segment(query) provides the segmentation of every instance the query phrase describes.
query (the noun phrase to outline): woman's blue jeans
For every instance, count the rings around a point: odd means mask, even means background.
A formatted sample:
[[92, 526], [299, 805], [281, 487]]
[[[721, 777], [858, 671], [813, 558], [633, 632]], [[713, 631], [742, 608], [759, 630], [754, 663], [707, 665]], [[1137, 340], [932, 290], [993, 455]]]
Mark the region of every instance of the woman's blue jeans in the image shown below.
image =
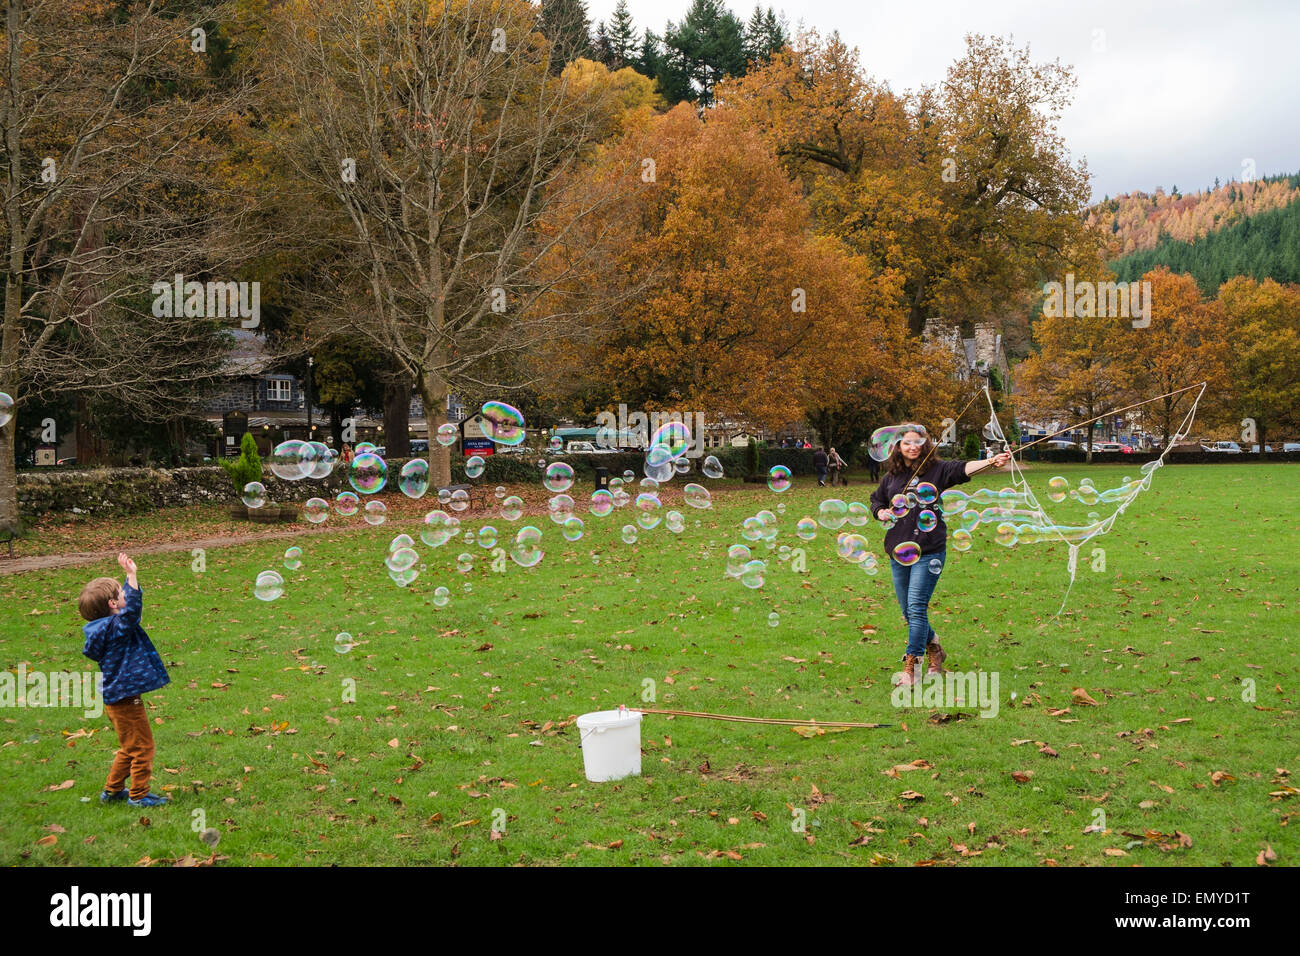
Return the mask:
[[923, 555], [915, 564], [906, 567], [890, 556], [893, 581], [897, 599], [908, 627], [908, 641], [906, 655], [921, 656], [925, 654], [926, 645], [937, 637], [928, 619], [928, 605], [939, 580], [946, 557], [946, 551]]

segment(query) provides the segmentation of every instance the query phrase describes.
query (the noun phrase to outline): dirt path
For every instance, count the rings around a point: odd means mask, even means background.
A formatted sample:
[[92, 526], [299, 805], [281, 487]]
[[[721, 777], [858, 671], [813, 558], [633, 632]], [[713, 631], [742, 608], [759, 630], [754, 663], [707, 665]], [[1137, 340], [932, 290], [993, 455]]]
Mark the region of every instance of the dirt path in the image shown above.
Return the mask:
[[0, 576], [31, 571], [80, 566], [106, 561], [113, 562], [120, 551], [125, 550], [133, 555], [154, 554], [201, 549], [207, 550], [248, 544], [268, 540], [303, 537], [318, 534], [362, 530], [357, 528], [335, 526], [331, 528], [297, 528], [280, 531], [241, 535], [227, 535], [145, 545], [128, 545], [116, 549], [92, 552], [72, 552], [60, 554], [21, 556], [9, 559], [0, 555]]

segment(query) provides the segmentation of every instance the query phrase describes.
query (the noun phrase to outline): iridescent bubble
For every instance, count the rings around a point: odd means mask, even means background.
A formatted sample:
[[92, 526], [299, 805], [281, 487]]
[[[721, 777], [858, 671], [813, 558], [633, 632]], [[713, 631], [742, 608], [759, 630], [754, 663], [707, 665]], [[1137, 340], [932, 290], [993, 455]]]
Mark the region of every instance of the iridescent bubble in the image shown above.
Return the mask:
[[769, 613], [768, 620], [769, 627], [778, 627], [780, 623], [780, 614], [774, 611]]
[[569, 494], [557, 494], [548, 501], [549, 516], [554, 523], [562, 525], [574, 513], [576, 506], [575, 500]]
[[1079, 500], [1086, 506], [1091, 506], [1096, 505], [1099, 499], [1099, 495], [1095, 488], [1090, 484], [1085, 484], [1081, 482], [1076, 492]]
[[685, 503], [691, 507], [699, 509], [709, 509], [712, 504], [710, 491], [702, 485], [697, 483], [690, 483], [685, 486], [683, 494]]
[[643, 468], [643, 472], [645, 476], [659, 482], [668, 481], [675, 472], [673, 465], [673, 456], [666, 445], [652, 445], [647, 453]]
[[781, 493], [789, 489], [791, 485], [791, 472], [789, 468], [783, 465], [775, 465], [769, 471], [767, 484], [770, 490], [776, 493]]
[[940, 511], [944, 516], [958, 514], [967, 509], [968, 495], [955, 489], [946, 489], [940, 496]]
[[906, 423], [899, 425], [885, 426], [876, 430], [872, 435], [868, 443], [868, 452], [871, 458], [879, 462], [884, 462], [889, 456], [897, 442], [909, 431], [916, 431], [923, 439], [927, 438], [928, 434], [923, 426], [915, 423]]
[[807, 541], [815, 539], [817, 534], [817, 523], [812, 517], [803, 517], [796, 524], [796, 535], [801, 539]]
[[337, 453], [322, 442], [316, 441], [307, 442], [312, 450], [313, 456], [310, 470], [305, 476], [314, 479], [323, 479], [330, 475], [338, 459]]
[[728, 547], [726, 558], [726, 571], [729, 576], [738, 578], [742, 574], [745, 564], [751, 560], [751, 551], [747, 546], [738, 544]]
[[544, 459], [538, 459], [536, 462], [537, 467], [542, 470], [544, 470], [548, 462]]
[[337, 513], [342, 516], [350, 516], [354, 515], [358, 512], [360, 505], [358, 496], [353, 492], [345, 491], [340, 493], [336, 496], [334, 506]]
[[638, 487], [644, 492], [657, 492], [660, 486], [660, 481], [647, 477], [641, 479], [638, 483]]
[[643, 529], [650, 530], [658, 525], [661, 520], [660, 514], [661, 502], [657, 495], [652, 492], [643, 492], [637, 496], [635, 504], [638, 511], [637, 522]]
[[465, 460], [464, 469], [467, 478], [471, 479], [475, 479], [479, 477], [483, 474], [486, 464], [484, 459], [480, 456], [474, 455]]
[[382, 500], [376, 499], [372, 499], [366, 503], [365, 507], [364, 520], [369, 524], [378, 526], [386, 521], [387, 511], [386, 505]]
[[613, 499], [616, 507], [621, 508], [629, 504], [631, 500], [631, 495], [621, 488], [617, 488], [613, 493]]
[[676, 461], [685, 455], [689, 450], [691, 442], [691, 436], [689, 428], [681, 421], [669, 421], [660, 426], [651, 436], [648, 444], [652, 447], [661, 446], [667, 450], [670, 460]]
[[544, 552], [540, 546], [542, 535], [540, 530], [531, 526], [525, 526], [517, 533], [515, 541], [510, 550], [511, 559], [520, 566], [527, 568], [537, 565], [544, 558]]
[[497, 499], [500, 500], [505, 498], [507, 494], [507, 489], [503, 486], [498, 486], [495, 490], [494, 494]]
[[466, 530], [462, 536], [462, 540], [465, 545], [470, 546], [474, 544], [476, 540], [476, 536], [473, 530]]
[[848, 516], [848, 506], [843, 500], [831, 498], [823, 500], [819, 506], [818, 524], [829, 530], [837, 530], [844, 524]]
[[1018, 543], [1018, 534], [1015, 526], [1007, 521], [998, 525], [995, 538], [997, 543], [1006, 547], [1011, 547]]
[[456, 570], [462, 574], [471, 572], [473, 568], [474, 556], [471, 552], [462, 552], [457, 557], [457, 561]]
[[849, 503], [847, 520], [849, 524], [858, 527], [866, 525], [870, 518], [870, 511], [867, 505], [857, 501]]
[[389, 570], [388, 574], [393, 581], [400, 587], [405, 587], [412, 583], [419, 575], [419, 570], [413, 566], [402, 571], [395, 571]]
[[518, 409], [506, 403], [498, 401], [491, 401], [484, 404], [480, 413], [485, 422], [485, 432], [488, 438], [499, 444], [513, 446], [521, 444], [526, 436], [524, 417]]
[[303, 516], [310, 522], [316, 524], [324, 522], [329, 517], [330, 505], [326, 500], [318, 497], [313, 497], [304, 503], [303, 508]]
[[254, 594], [257, 599], [268, 602], [275, 600], [282, 596], [284, 592], [284, 582], [282, 577], [278, 572], [271, 570], [264, 570], [256, 576], [254, 588]]
[[910, 541], [906, 541], [898, 544], [894, 549], [893, 556], [895, 561], [904, 566], [910, 566], [915, 564], [919, 561], [921, 554], [920, 545], [916, 542]]
[[952, 545], [956, 550], [964, 552], [970, 550], [973, 540], [970, 531], [963, 529], [958, 529], [953, 532], [951, 536]]
[[296, 570], [302, 565], [302, 549], [298, 546], [292, 546], [286, 549], [283, 559], [284, 567], [289, 570]]
[[916, 496], [913, 492], [908, 492], [905, 497], [908, 510], [916, 508], [918, 504]]
[[[777, 513], [783, 515], [786, 511], [786, 506], [784, 502], [778, 502], [776, 509]], [[852, 513], [852, 503], [850, 506], [850, 513]]]
[[633, 482], [635, 479], [635, 473], [631, 469], [625, 470], [621, 477], [623, 482]]
[[712, 479], [721, 479], [724, 475], [724, 470], [722, 465], [716, 456], [711, 455], [706, 457], [702, 465], [701, 470], [705, 477]]
[[459, 437], [459, 428], [457, 424], [447, 422], [440, 425], [436, 432], [436, 441], [440, 446], [447, 447], [455, 443]]
[[860, 565], [866, 573], [873, 575], [877, 573], [878, 569], [878, 559], [874, 553], [868, 552], [864, 558]]
[[440, 586], [435, 589], [432, 599], [432, 603], [437, 607], [444, 607], [449, 603], [450, 597], [450, 592], [448, 588], [444, 586]]
[[264, 485], [260, 482], [253, 481], [246, 484], [243, 489], [242, 496], [242, 500], [246, 507], [253, 509], [262, 508], [266, 503], [266, 491]]
[[389, 545], [389, 552], [390, 554], [402, 548], [413, 548], [415, 543], [413, 538], [409, 534], [401, 533], [394, 537]]
[[940, 575], [943, 569], [943, 561], [937, 558], [933, 558], [928, 563], [928, 570], [931, 575]]
[[778, 556], [779, 560], [784, 561], [789, 560], [791, 552], [789, 545], [781, 545], [778, 551]]
[[892, 515], [898, 518], [904, 517], [908, 513], [909, 509], [907, 498], [904, 494], [896, 494], [891, 498], [891, 502], [889, 510]]
[[665, 514], [664, 522], [669, 531], [676, 534], [682, 533], [685, 529], [685, 520], [682, 514], [672, 509]]
[[691, 468], [690, 460], [686, 458], [680, 458], [674, 461], [674, 468], [677, 475], [684, 475], [690, 472]]
[[562, 533], [565, 539], [571, 542], [579, 541], [584, 535], [585, 525], [581, 518], [575, 515], [566, 519], [562, 526]]
[[8, 393], [0, 392], [0, 428], [7, 424], [13, 418], [14, 406], [15, 404], [13, 399]]
[[272, 473], [283, 480], [294, 481], [301, 479], [313, 469], [315, 455], [312, 450], [312, 464], [303, 470], [303, 457], [309, 453], [309, 447], [305, 441], [289, 440], [276, 445], [266, 462]]
[[386, 482], [387, 472], [387, 463], [375, 453], [366, 452], [355, 456], [349, 466], [348, 475], [349, 482], [356, 491], [365, 494], [373, 494], [382, 490]]
[[503, 500], [501, 506], [501, 514], [504, 519], [510, 521], [516, 521], [522, 516], [523, 510], [523, 501], [519, 496], [511, 495]]
[[336, 635], [334, 646], [336, 652], [342, 654], [349, 653], [353, 647], [353, 643], [352, 636], [347, 632], [341, 632]]
[[543, 483], [547, 490], [553, 493], [566, 492], [574, 483], [574, 472], [572, 466], [565, 462], [554, 462], [547, 467]]
[[377, 450], [377, 446], [373, 443], [368, 441], [364, 441], [357, 444], [353, 449], [355, 454], [370, 453], [375, 453]]
[[418, 563], [418, 555], [414, 549], [407, 547], [398, 549], [390, 553], [384, 562], [390, 571], [401, 572], [413, 567]]
[[920, 511], [917, 520], [917, 526], [919, 531], [924, 532], [932, 531], [936, 528], [938, 520], [934, 512], [928, 509]]
[[857, 564], [864, 560], [869, 550], [869, 545], [865, 537], [856, 533], [847, 533], [840, 536], [837, 542], [837, 555], [850, 563]]
[[424, 517], [424, 526], [420, 533], [420, 538], [426, 544], [432, 547], [440, 547], [450, 539], [454, 532], [451, 523], [454, 519], [438, 509], [430, 512]]
[[920, 482], [916, 488], [916, 498], [919, 503], [925, 505], [931, 505], [936, 501], [938, 494], [937, 486], [929, 482]]
[[1069, 481], [1060, 475], [1049, 479], [1048, 484], [1048, 496], [1051, 501], [1056, 502], [1062, 502], [1066, 499], [1069, 489]]
[[422, 459], [414, 459], [405, 463], [402, 467], [399, 474], [399, 490], [409, 498], [416, 499], [422, 498], [427, 492], [429, 485], [429, 467], [428, 462]]
[[557, 454], [561, 453], [563, 450], [563, 439], [558, 435], [552, 437], [549, 441], [549, 448], [552, 453]]
[[471, 504], [468, 492], [464, 489], [457, 489], [451, 493], [447, 503], [452, 510], [459, 512], [466, 510]]
[[741, 582], [746, 588], [755, 589], [762, 587], [764, 583], [764, 577], [766, 569], [766, 562], [761, 560], [751, 560], [744, 565], [740, 577]]
[[603, 489], [599, 489], [592, 493], [589, 509], [592, 514], [598, 517], [603, 517], [608, 515], [614, 510], [614, 497], [610, 491]]
[[487, 524], [478, 530], [477, 537], [477, 544], [488, 551], [496, 547], [498, 540], [498, 533], [496, 528]]
[[636, 525], [628, 524], [621, 529], [621, 537], [625, 544], [635, 544], [638, 538]]
[[439, 503], [444, 506], [449, 503], [451, 495], [451, 489], [443, 487], [439, 489], [437, 495]]
[[741, 532], [742, 536], [751, 541], [757, 541], [763, 538], [765, 528], [765, 524], [762, 519], [756, 516], [752, 516], [744, 519], [742, 523]]

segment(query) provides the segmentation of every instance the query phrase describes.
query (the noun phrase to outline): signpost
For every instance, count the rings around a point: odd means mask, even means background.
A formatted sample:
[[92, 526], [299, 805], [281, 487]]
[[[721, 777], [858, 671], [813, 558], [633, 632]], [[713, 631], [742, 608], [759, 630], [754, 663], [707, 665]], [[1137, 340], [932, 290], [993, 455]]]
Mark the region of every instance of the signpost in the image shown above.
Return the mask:
[[460, 427], [461, 435], [462, 457], [468, 457], [476, 455], [484, 457], [494, 454], [494, 442], [488, 437], [486, 420], [480, 415], [476, 415], [463, 421]]

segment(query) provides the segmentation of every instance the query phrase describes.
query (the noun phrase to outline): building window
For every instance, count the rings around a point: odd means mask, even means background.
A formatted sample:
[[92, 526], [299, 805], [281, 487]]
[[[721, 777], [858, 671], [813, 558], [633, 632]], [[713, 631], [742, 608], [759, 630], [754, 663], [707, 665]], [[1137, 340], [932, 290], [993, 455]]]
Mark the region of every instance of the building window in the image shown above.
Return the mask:
[[281, 402], [290, 402], [292, 395], [292, 381], [283, 379], [273, 379], [268, 381], [267, 396], [268, 401]]

